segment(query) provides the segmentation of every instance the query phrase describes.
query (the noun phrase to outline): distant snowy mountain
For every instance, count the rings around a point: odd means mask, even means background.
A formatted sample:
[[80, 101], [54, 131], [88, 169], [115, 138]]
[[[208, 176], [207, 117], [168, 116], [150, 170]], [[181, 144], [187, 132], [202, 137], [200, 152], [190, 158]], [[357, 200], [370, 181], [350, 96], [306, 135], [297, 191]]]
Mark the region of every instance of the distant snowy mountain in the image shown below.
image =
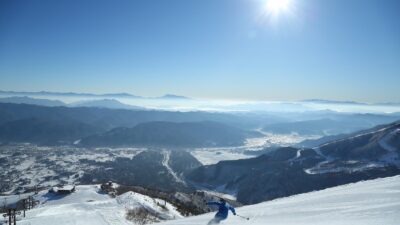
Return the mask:
[[157, 98], [159, 99], [174, 100], [188, 100], [192, 99], [184, 96], [169, 94], [167, 94], [165, 95]]
[[[221, 225], [292, 225], [384, 225], [397, 225], [400, 220], [400, 176], [384, 178], [335, 187], [320, 191], [297, 195], [292, 197], [284, 198], [249, 206], [242, 207], [235, 210], [240, 216], [249, 217], [249, 221], [237, 216], [230, 215], [227, 220], [222, 222]], [[204, 225], [213, 218], [214, 213], [209, 213], [204, 215], [177, 220], [161, 223], [159, 225]]]
[[340, 104], [357, 105], [366, 105], [366, 103], [364, 103], [353, 101], [343, 101], [333, 100], [317, 99], [305, 99], [307, 100], [303, 100], [303, 102], [310, 103], [327, 104]]
[[134, 95], [127, 93], [107, 93], [105, 94], [100, 94], [97, 96], [110, 97], [126, 98], [143, 98], [140, 96]]

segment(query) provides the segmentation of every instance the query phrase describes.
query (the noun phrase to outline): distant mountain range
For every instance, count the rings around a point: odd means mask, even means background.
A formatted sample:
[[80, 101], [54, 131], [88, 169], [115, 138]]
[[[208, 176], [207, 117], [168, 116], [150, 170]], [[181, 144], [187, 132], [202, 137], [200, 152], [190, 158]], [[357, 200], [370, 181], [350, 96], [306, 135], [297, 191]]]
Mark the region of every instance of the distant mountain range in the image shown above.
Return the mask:
[[145, 97], [131, 94], [127, 93], [113, 93], [99, 94], [85, 93], [63, 92], [50, 92], [46, 91], [32, 92], [28, 92], [20, 91], [22, 92], [14, 91], [4, 91], [0, 90], [0, 95], [24, 96], [54, 96], [75, 97], [91, 97], [122, 98], [133, 98], [154, 99], [186, 99], [186, 100], [190, 99], [190, 98], [183, 96], [175, 95], [171, 94], [167, 94], [163, 96], [157, 97]]
[[[244, 139], [259, 134], [249, 130], [256, 130], [261, 126], [267, 132], [288, 134], [286, 133], [312, 134], [313, 130], [319, 134], [330, 134], [332, 130], [338, 133], [349, 133], [372, 127], [378, 124], [389, 123], [400, 119], [400, 115], [396, 114], [379, 115], [371, 114], [332, 114], [328, 112], [321, 112], [318, 116], [319, 120], [315, 121], [289, 122], [280, 122], [288, 119], [266, 114], [245, 114], [198, 112], [182, 112], [147, 110], [138, 109], [127, 105], [127, 109], [119, 109], [126, 106], [114, 101], [100, 101], [86, 102], [90, 107], [74, 107], [56, 106], [50, 107], [28, 104], [0, 103], [0, 142], [28, 142], [47, 145], [70, 144], [79, 139], [86, 140], [82, 142], [90, 146], [103, 144], [107, 146], [148, 145], [151, 141], [154, 145], [199, 147], [208, 146], [225, 146], [240, 145]], [[294, 117], [298, 116], [305, 117], [304, 113], [289, 115]], [[316, 117], [316, 113], [311, 113], [310, 117]], [[118, 109], [110, 109], [117, 106]], [[117, 144], [115, 140], [121, 140]], [[303, 146], [314, 146], [312, 144]], [[330, 129], [329, 133], [325, 132]]]
[[39, 105], [52, 107], [55, 106], [66, 106], [66, 104], [64, 102], [57, 100], [40, 99], [36, 98], [32, 98], [25, 96], [20, 97], [18, 96], [12, 96], [14, 97], [10, 97], [0, 98], [0, 103], [7, 103], [24, 104]]
[[100, 108], [119, 109], [124, 109], [139, 110], [143, 110], [147, 109], [143, 107], [134, 106], [122, 103], [114, 99], [100, 99], [98, 100], [94, 100], [82, 101], [74, 103], [68, 104], [69, 107], [95, 107]]
[[55, 145], [70, 144], [81, 138], [98, 132], [102, 130], [98, 127], [70, 119], [58, 119], [54, 120], [50, 119], [27, 118], [4, 123], [0, 125], [0, 142], [20, 142], [24, 143], [26, 142], [44, 145]]
[[[144, 138], [149, 138], [153, 132], [156, 139], [160, 145], [163, 131], [167, 135], [174, 135], [166, 133], [173, 128], [174, 124], [169, 127], [163, 127], [162, 123], [154, 124], [148, 122], [160, 121], [176, 123], [194, 123], [192, 126], [200, 128], [203, 126], [195, 124], [204, 121], [212, 121], [222, 125], [215, 127], [211, 125], [203, 124], [204, 128], [215, 129], [220, 133], [220, 137], [215, 137], [215, 140], [220, 140], [217, 145], [221, 144], [224, 135], [230, 135], [231, 139], [239, 138], [233, 142], [238, 143], [242, 141], [245, 133], [244, 131], [238, 131], [242, 126], [245, 131], [249, 125], [255, 123], [252, 118], [230, 114], [201, 112], [178, 112], [147, 110], [110, 109], [101, 107], [49, 107], [27, 104], [0, 103], [0, 142], [29, 142], [37, 144], [56, 145], [61, 143], [66, 144], [71, 144], [76, 140], [99, 134], [103, 134], [111, 139], [113, 132], [116, 136], [125, 135], [122, 131], [126, 131], [128, 135], [132, 131], [140, 133], [138, 128], [143, 129]], [[200, 133], [195, 134], [188, 132], [189, 127], [185, 128], [178, 126], [178, 130], [181, 128], [187, 131], [182, 137], [189, 138], [194, 141]], [[130, 129], [139, 124], [144, 124], [134, 129]], [[160, 129], [159, 134], [157, 130], [151, 130], [151, 126], [155, 129]], [[123, 144], [130, 144], [129, 139]], [[137, 143], [143, 144], [146, 141], [141, 141]], [[213, 131], [206, 130], [212, 134]], [[226, 140], [222, 143], [227, 144]], [[108, 131], [112, 133], [104, 133]]]
[[302, 101], [303, 102], [310, 103], [323, 104], [329, 104], [348, 105], [386, 105], [390, 106], [391, 105], [396, 106], [400, 105], [400, 102], [383, 102], [371, 103], [367, 103], [352, 101], [342, 101], [334, 100], [316, 99], [307, 99]]
[[25, 104], [36, 105], [52, 107], [60, 106], [71, 107], [91, 107], [100, 108], [121, 109], [142, 110], [146, 110], [146, 108], [142, 107], [125, 104], [117, 100], [113, 99], [99, 99], [80, 101], [67, 104], [59, 100], [53, 100], [38, 98], [33, 98], [25, 96], [21, 97], [17, 96], [10, 97], [0, 98], [0, 103], [4, 103]]
[[342, 104], [359, 105], [366, 105], [368, 104], [354, 101], [343, 101], [333, 100], [317, 99], [307, 99], [302, 101], [303, 102], [314, 103], [325, 104]]
[[107, 132], [87, 137], [81, 140], [80, 144], [87, 146], [160, 146], [183, 147], [204, 147], [227, 146], [234, 146], [243, 145], [246, 138], [263, 136], [259, 133], [255, 132], [246, 131], [220, 123], [208, 121], [200, 122], [186, 122], [182, 123], [166, 122], [157, 122], [151, 122], [139, 124], [132, 128], [116, 128]]
[[280, 134], [290, 134], [294, 133], [302, 135], [312, 135], [329, 136], [334, 135], [349, 134], [353, 132], [361, 130], [370, 128], [376, 126], [380, 124], [390, 123], [399, 119], [399, 116], [395, 114], [387, 115], [361, 114], [342, 115], [339, 114], [335, 115], [331, 115], [327, 118], [316, 119], [297, 121], [286, 122], [280, 123], [275, 123], [269, 124], [263, 127], [263, 131], [268, 132]]
[[230, 193], [237, 193], [238, 201], [249, 204], [256, 203], [281, 197], [318, 190], [352, 182], [400, 174], [400, 121], [357, 133], [342, 139], [330, 141], [315, 148], [296, 148], [288, 147], [275, 150], [256, 158], [220, 162], [214, 165], [203, 166], [189, 172], [185, 175], [193, 184]]
[[140, 98], [140, 96], [138, 96], [126, 93], [112, 93], [100, 94], [84, 93], [64, 92], [55, 92], [41, 91], [35, 92], [15, 91], [4, 91], [0, 90], [0, 94], [5, 95], [13, 95], [34, 96], [59, 96], [80, 97], [123, 97], [136, 98]]
[[160, 97], [156, 97], [157, 100], [157, 98], [160, 99], [167, 99], [182, 100], [187, 100], [192, 99], [184, 96], [175, 95], [171, 94], [167, 94], [165, 95]]

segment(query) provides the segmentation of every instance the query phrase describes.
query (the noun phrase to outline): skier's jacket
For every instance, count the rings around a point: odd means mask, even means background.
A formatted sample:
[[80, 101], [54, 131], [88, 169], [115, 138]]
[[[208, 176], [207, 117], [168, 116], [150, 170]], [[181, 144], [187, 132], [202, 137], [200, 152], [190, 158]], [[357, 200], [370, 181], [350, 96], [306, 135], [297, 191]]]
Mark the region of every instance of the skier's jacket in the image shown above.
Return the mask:
[[230, 209], [235, 216], [236, 214], [235, 209], [227, 203], [225, 202], [209, 202], [206, 204], [211, 206], [213, 205], [218, 207], [218, 211], [215, 217], [218, 217], [222, 219], [226, 219], [228, 217], [228, 213]]

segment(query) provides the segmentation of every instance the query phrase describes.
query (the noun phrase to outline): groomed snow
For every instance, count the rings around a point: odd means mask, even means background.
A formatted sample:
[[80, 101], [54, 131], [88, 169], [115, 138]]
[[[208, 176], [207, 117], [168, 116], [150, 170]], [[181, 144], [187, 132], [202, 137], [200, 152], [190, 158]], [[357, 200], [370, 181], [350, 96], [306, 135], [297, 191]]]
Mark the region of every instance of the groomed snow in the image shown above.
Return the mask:
[[[233, 225], [305, 225], [398, 225], [400, 220], [400, 176], [395, 177], [384, 178], [336, 187], [316, 192], [313, 192], [280, 199], [255, 205], [242, 207], [236, 210], [238, 214], [247, 217], [251, 217], [249, 221], [236, 216], [230, 215], [227, 219], [220, 224]], [[210, 219], [214, 216], [214, 212], [209, 214], [161, 223], [160, 225], [206, 225]]]
[[61, 196], [56, 196], [42, 192], [36, 197], [41, 203], [37, 208], [27, 211], [27, 216], [17, 223], [23, 225], [67, 225], [74, 224], [97, 225], [103, 225], [116, 224], [127, 225], [132, 224], [125, 219], [125, 210], [124, 206], [117, 203], [116, 200], [111, 198], [105, 194], [100, 194], [97, 186], [90, 185], [86, 186], [76, 186], [76, 192], [69, 195]]

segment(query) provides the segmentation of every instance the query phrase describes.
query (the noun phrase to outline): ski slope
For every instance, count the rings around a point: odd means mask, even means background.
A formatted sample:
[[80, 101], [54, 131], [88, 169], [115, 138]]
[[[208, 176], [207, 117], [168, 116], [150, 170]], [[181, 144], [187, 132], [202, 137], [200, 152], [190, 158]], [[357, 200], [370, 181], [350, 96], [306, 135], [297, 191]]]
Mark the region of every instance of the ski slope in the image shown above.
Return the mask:
[[171, 152], [166, 150], [163, 150], [162, 153], [164, 157], [162, 163], [162, 164], [173, 177], [174, 177], [175, 181], [184, 184], [186, 184], [185, 181], [180, 178], [176, 173], [169, 165], [170, 158]]
[[98, 185], [82, 185], [76, 187], [76, 192], [64, 196], [49, 194], [44, 191], [34, 197], [41, 202], [38, 207], [26, 212], [26, 217], [19, 216], [17, 224], [22, 225], [133, 225], [134, 223], [126, 219], [126, 214], [128, 209], [143, 208], [158, 214], [162, 220], [179, 218], [183, 217], [172, 205], [161, 200], [153, 198], [133, 192], [128, 192], [113, 199], [109, 195], [100, 193]]
[[[400, 176], [394, 176], [396, 177], [384, 178], [356, 183], [332, 188], [320, 191], [303, 194], [249, 206], [237, 208], [237, 214], [247, 217], [251, 217], [249, 221], [230, 214], [229, 218], [219, 224], [224, 225], [295, 225], [396, 225], [400, 224]], [[213, 217], [214, 213], [161, 223], [159, 225], [206, 225]]]

